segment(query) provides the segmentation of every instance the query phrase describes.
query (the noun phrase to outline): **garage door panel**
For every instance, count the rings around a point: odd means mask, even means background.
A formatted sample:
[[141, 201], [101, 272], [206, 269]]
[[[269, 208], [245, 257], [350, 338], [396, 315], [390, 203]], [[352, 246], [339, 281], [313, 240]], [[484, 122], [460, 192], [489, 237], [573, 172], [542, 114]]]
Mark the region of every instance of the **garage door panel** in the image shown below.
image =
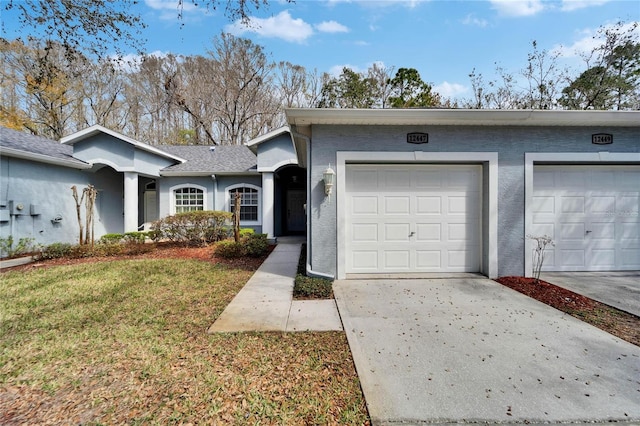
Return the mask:
[[385, 270], [396, 271], [409, 270], [410, 266], [410, 250], [394, 250], [392, 251], [387, 251], [383, 252], [384, 266]]
[[[475, 272], [480, 270], [481, 236], [480, 224], [481, 202], [480, 192], [482, 175], [480, 166], [449, 165], [445, 166], [423, 165], [347, 165], [346, 192], [347, 212], [355, 212], [346, 216], [346, 273], [396, 273], [421, 271], [442, 272]], [[378, 185], [375, 197], [371, 191], [364, 193], [357, 185], [361, 176], [366, 176]], [[376, 178], [356, 171], [377, 172]], [[354, 173], [358, 175], [358, 179], [351, 177]], [[364, 202], [367, 206], [355, 206]]]
[[378, 250], [360, 250], [354, 249], [351, 253], [352, 263], [354, 271], [373, 271], [378, 269]]
[[441, 262], [441, 250], [416, 250], [416, 265], [417, 269], [422, 270], [432, 270], [436, 271], [441, 270], [443, 266]]
[[584, 241], [585, 231], [585, 225], [583, 222], [575, 223], [562, 222], [560, 225], [560, 231], [557, 237], [559, 242], [573, 242], [577, 241], [581, 242]]
[[440, 242], [442, 239], [442, 227], [441, 223], [417, 223], [416, 226], [416, 232], [415, 237], [417, 242]]
[[377, 215], [378, 211], [378, 196], [369, 196], [353, 195], [353, 201], [351, 204], [351, 213], [355, 215]]
[[386, 223], [388, 224], [383, 224], [384, 230], [383, 242], [395, 242], [404, 241], [408, 242], [410, 237], [410, 233], [411, 225], [408, 223]]
[[615, 267], [615, 249], [593, 249], [591, 255], [591, 265], [595, 268], [601, 268], [606, 269]]
[[433, 215], [437, 215], [442, 214], [442, 200], [440, 196], [416, 196], [416, 214], [421, 215], [426, 215], [430, 214]]
[[640, 248], [634, 247], [636, 248], [629, 248], [621, 249], [621, 253], [622, 265], [628, 267], [636, 267], [637, 265], [638, 259], [640, 259]]
[[374, 242], [378, 241], [378, 227], [377, 223], [358, 223], [352, 225], [353, 233], [353, 242]]
[[536, 236], [550, 235], [556, 243], [554, 255], [549, 255], [543, 266], [543, 270], [568, 271], [593, 270], [640, 270], [640, 221], [638, 214], [640, 203], [640, 166], [534, 166], [534, 189], [532, 211], [532, 234]]
[[410, 196], [384, 196], [383, 201], [383, 215], [410, 215]]
[[560, 213], [585, 213], [585, 200], [584, 196], [572, 196], [566, 195], [560, 197]]
[[370, 191], [377, 192], [378, 184], [378, 176], [376, 172], [372, 170], [354, 170], [347, 178], [347, 185], [356, 188], [361, 192]]

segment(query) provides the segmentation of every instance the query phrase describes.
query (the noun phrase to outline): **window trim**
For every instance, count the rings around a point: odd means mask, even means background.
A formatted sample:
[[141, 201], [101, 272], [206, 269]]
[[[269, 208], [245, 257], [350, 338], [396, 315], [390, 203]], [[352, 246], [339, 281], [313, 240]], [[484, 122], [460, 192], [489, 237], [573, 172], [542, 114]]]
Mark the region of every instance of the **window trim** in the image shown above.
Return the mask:
[[249, 226], [253, 226], [262, 225], [262, 206], [263, 202], [262, 197], [262, 188], [256, 185], [245, 183], [241, 183], [228, 186], [225, 189], [225, 210], [231, 213], [231, 202], [230, 191], [240, 188], [248, 188], [253, 189], [257, 191], [258, 204], [257, 205], [257, 221], [246, 221], [241, 220], [241, 225]]
[[170, 214], [175, 216], [176, 212], [176, 204], [175, 191], [180, 189], [187, 188], [194, 188], [202, 191], [203, 195], [203, 210], [208, 210], [208, 192], [206, 187], [196, 184], [188, 183], [184, 183], [186, 184], [181, 184], [173, 186], [169, 188], [170, 196]]

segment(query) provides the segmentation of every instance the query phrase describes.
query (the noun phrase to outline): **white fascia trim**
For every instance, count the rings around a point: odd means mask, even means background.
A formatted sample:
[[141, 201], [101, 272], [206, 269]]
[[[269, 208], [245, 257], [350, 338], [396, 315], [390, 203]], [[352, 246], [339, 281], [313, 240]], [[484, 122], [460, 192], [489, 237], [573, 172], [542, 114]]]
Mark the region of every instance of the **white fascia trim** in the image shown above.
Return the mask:
[[257, 137], [249, 141], [245, 145], [248, 147], [254, 146], [267, 141], [282, 134], [291, 132], [289, 126], [286, 125], [279, 128]]
[[298, 161], [295, 159], [289, 159], [281, 161], [280, 162], [274, 165], [267, 167], [260, 167], [256, 170], [261, 173], [264, 172], [274, 172], [278, 170], [280, 168], [289, 165], [298, 165]]
[[257, 172], [228, 172], [196, 171], [160, 171], [160, 176], [169, 177], [208, 177], [213, 175], [218, 176], [256, 176], [260, 174]]
[[456, 125], [467, 126], [471, 125], [486, 126], [580, 126], [637, 127], [640, 120], [640, 112], [632, 111], [520, 110], [439, 109], [325, 109], [303, 108], [285, 108], [286, 120], [290, 126], [311, 126], [315, 124], [340, 125]]
[[346, 191], [346, 167], [348, 163], [400, 164], [423, 163], [421, 164], [442, 163], [488, 164], [488, 211], [489, 217], [482, 221], [488, 225], [488, 237], [487, 270], [482, 271], [490, 278], [496, 278], [498, 273], [498, 152], [414, 152], [344, 151], [336, 153], [337, 160], [336, 169], [337, 235], [337, 279], [346, 279], [346, 219], [345, 197]]
[[28, 160], [49, 164], [78, 169], [89, 169], [93, 166], [89, 163], [79, 164], [80, 160], [69, 160], [61, 159], [42, 154], [28, 152], [11, 148], [3, 147], [0, 150], [0, 154], [4, 155], [4, 156]]
[[125, 167], [119, 166], [111, 161], [109, 160], [104, 159], [100, 158], [94, 158], [96, 159], [91, 159], [90, 163], [93, 165], [98, 164], [102, 164], [110, 167], [114, 169], [115, 171], [120, 172], [136, 172], [137, 174], [138, 170], [133, 166]]
[[147, 151], [166, 158], [172, 159], [181, 163], [185, 163], [186, 160], [174, 155], [168, 153], [145, 143], [143, 143], [114, 131], [99, 125], [95, 125], [59, 139], [62, 144], [72, 145], [86, 138], [100, 133], [104, 133], [121, 140], [143, 150]]
[[225, 210], [231, 213], [231, 208], [229, 192], [234, 189], [244, 187], [251, 188], [257, 190], [258, 200], [258, 215], [257, 213], [258, 221], [240, 221], [241, 225], [250, 226], [262, 226], [262, 188], [259, 186], [253, 184], [243, 183], [238, 183], [240, 184], [235, 184], [225, 187], [224, 191], [225, 197]]
[[190, 183], [185, 183], [181, 184], [175, 185], [169, 188], [170, 206], [170, 215], [176, 214], [175, 197], [174, 191], [178, 189], [189, 187], [196, 188], [203, 192], [203, 209], [208, 211], [208, 193], [207, 188], [201, 185]]
[[[537, 164], [565, 164], [569, 165], [592, 164], [613, 164], [617, 163], [624, 164], [640, 164], [640, 153], [612, 153], [608, 152], [588, 153], [571, 153], [564, 152], [560, 153], [525, 153], [525, 225], [523, 239], [527, 242], [527, 235], [530, 235], [533, 224], [532, 212], [534, 185], [533, 179], [534, 173], [534, 166]], [[524, 255], [525, 265], [525, 276], [532, 276], [533, 269], [532, 262], [532, 258], [529, 252], [529, 245], [525, 243], [525, 251]]]

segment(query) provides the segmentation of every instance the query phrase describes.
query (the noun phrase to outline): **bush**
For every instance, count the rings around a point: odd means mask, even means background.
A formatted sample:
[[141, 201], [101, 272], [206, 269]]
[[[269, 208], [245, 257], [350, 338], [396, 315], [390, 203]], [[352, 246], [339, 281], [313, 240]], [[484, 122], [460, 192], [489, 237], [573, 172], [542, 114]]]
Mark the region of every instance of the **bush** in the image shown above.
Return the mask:
[[306, 276], [306, 244], [302, 244], [298, 265], [297, 274], [294, 283], [293, 297], [300, 299], [329, 299], [333, 298], [332, 286], [333, 281], [329, 279]]
[[269, 244], [267, 238], [267, 234], [258, 234], [252, 233], [247, 236], [240, 241], [245, 245], [246, 251], [246, 255], [253, 257], [258, 257], [262, 256], [267, 253], [269, 248]]
[[97, 242], [99, 244], [118, 244], [122, 242], [125, 237], [125, 234], [115, 233], [104, 234]]
[[231, 240], [226, 240], [218, 243], [215, 248], [215, 255], [225, 258], [235, 258], [242, 257], [246, 255], [246, 249], [244, 244], [242, 241], [238, 242]]
[[148, 233], [149, 232], [141, 232], [138, 231], [134, 232], [128, 232], [124, 234], [123, 239], [126, 244], [144, 244], [146, 240]]
[[71, 254], [73, 246], [68, 243], [54, 243], [47, 246], [39, 253], [38, 258], [39, 260], [52, 259], [67, 257]]
[[167, 239], [171, 241], [186, 245], [203, 245], [226, 238], [229, 234], [229, 226], [233, 213], [220, 211], [192, 211], [180, 213], [160, 219], [152, 224], [152, 235], [155, 240]]
[[241, 228], [239, 232], [240, 238], [249, 237], [247, 236], [251, 235], [255, 233], [255, 230], [252, 228]]
[[37, 247], [34, 243], [34, 238], [20, 238], [14, 248], [14, 239], [12, 235], [5, 238], [0, 238], [0, 257], [13, 257], [28, 253], [35, 251]]
[[294, 288], [293, 295], [295, 298], [310, 299], [329, 299], [333, 298], [332, 286], [333, 282], [332, 280], [323, 278], [310, 277], [303, 274], [297, 274], [294, 283]]

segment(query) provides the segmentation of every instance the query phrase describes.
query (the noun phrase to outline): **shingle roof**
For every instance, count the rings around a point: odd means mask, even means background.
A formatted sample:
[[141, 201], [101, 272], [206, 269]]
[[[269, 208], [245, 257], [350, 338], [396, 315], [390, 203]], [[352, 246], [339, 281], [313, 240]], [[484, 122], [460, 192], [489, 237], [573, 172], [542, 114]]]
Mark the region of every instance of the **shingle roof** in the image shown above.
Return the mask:
[[[212, 151], [213, 146], [160, 145], [155, 148], [168, 154], [185, 159], [185, 163], [173, 165], [161, 170], [170, 174], [190, 173], [195, 174], [238, 173], [257, 172], [257, 161], [256, 156], [248, 147], [239, 145], [227, 146], [217, 146]], [[25, 157], [32, 155], [41, 159], [46, 157], [57, 160], [62, 160], [86, 166], [88, 164], [73, 157], [73, 146], [61, 143], [42, 137], [6, 128], [0, 126], [0, 148], [4, 148], [25, 153]]]
[[41, 136], [36, 136], [4, 127], [0, 127], [0, 147], [14, 150], [21, 151], [27, 154], [34, 154], [37, 156], [51, 157], [53, 159], [68, 161], [82, 165], [88, 164], [73, 157], [73, 147], [66, 145], [60, 143]]
[[257, 161], [256, 156], [250, 149], [243, 145], [203, 146], [190, 146], [164, 145], [157, 148], [187, 160], [186, 163], [173, 165], [162, 170], [161, 173], [165, 172], [174, 173], [236, 173], [257, 172]]

